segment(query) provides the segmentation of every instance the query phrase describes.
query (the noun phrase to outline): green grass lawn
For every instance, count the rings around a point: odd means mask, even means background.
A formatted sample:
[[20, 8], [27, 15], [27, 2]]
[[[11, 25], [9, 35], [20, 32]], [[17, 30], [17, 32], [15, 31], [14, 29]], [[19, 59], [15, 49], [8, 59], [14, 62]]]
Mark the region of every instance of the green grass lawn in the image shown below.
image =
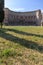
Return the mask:
[[3, 26], [3, 29], [0, 28], [0, 65], [43, 65], [43, 27], [39, 26], [41, 27], [37, 26], [38, 27], [32, 26]]

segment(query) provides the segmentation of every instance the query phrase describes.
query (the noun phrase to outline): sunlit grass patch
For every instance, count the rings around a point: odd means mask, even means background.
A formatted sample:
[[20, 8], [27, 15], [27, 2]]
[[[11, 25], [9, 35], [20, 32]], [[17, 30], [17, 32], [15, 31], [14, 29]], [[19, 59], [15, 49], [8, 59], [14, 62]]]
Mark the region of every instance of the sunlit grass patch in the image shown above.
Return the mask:
[[21, 65], [43, 65], [43, 27], [39, 26], [38, 27], [34, 26], [4, 26], [6, 27], [3, 26], [2, 30], [0, 27], [0, 64], [3, 65], [7, 65], [5, 64], [10, 65], [18, 65], [16, 64]]

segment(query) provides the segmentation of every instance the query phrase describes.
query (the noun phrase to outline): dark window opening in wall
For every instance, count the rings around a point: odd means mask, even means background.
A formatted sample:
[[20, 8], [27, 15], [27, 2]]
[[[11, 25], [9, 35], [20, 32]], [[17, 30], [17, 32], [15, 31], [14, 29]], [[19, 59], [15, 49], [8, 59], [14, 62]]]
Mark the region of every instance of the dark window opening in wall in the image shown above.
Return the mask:
[[19, 17], [22, 19], [23, 19], [23, 16]]
[[8, 24], [11, 25], [12, 25], [12, 21], [9, 21]]
[[14, 19], [16, 19], [16, 16], [14, 16]]
[[18, 25], [24, 25], [24, 23], [25, 25], [24, 20], [19, 20], [18, 23]]
[[31, 19], [33, 19], [33, 16], [31, 16]]
[[32, 17], [28, 16], [29, 19]]
[[14, 17], [15, 19], [15, 16]]
[[25, 19], [27, 19], [27, 16], [25, 16]]
[[34, 16], [34, 20], [36, 17], [37, 16]]
[[16, 16], [17, 19], [19, 19], [19, 16]]
[[16, 19], [18, 17], [16, 14]]

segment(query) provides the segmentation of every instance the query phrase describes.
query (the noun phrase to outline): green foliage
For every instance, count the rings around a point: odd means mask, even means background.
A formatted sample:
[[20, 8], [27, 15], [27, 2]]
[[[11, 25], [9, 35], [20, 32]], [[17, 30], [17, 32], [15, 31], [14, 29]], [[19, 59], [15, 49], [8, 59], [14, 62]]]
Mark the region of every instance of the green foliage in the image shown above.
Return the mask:
[[4, 7], [4, 0], [0, 0], [0, 17], [1, 29], [2, 27], [4, 16], [4, 9], [3, 11]]
[[11, 49], [5, 49], [4, 51], [3, 49], [2, 56], [9, 56], [11, 51], [9, 50]]

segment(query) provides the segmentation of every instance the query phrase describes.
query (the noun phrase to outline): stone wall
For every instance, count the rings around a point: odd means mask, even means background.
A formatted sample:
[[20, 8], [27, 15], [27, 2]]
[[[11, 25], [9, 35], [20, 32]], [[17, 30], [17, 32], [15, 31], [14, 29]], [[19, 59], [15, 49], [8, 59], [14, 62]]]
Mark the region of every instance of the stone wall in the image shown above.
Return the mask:
[[12, 11], [7, 8], [5, 8], [4, 11], [5, 11], [5, 15], [4, 24], [9, 25], [41, 25], [41, 18], [42, 20], [41, 10], [39, 10], [28, 12], [18, 12]]

